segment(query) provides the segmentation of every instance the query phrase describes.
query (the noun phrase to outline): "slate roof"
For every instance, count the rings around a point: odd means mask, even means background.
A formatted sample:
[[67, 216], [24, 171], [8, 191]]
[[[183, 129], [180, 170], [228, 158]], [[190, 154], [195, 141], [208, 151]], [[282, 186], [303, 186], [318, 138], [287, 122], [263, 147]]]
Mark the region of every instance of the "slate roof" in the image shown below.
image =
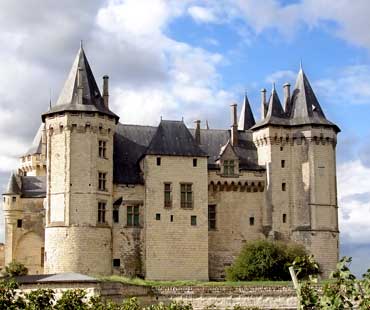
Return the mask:
[[206, 157], [207, 155], [197, 144], [191, 133], [182, 121], [176, 121], [162, 120], [159, 125], [145, 153], [147, 155], [157, 155], [180, 156], [202, 157]]
[[[45, 116], [65, 111], [74, 112], [80, 111], [89, 112], [99, 112], [114, 117], [118, 123], [119, 117], [104, 106], [104, 102], [88, 61], [82, 46], [81, 46], [78, 52], [67, 79], [56, 103], [48, 112], [42, 114], [42, 119], [44, 122]], [[82, 95], [83, 99], [81, 105], [78, 101], [78, 80], [79, 70], [81, 74], [82, 84]]]
[[42, 136], [42, 132], [44, 128], [45, 125], [42, 123], [39, 128], [35, 136], [31, 146], [27, 151], [25, 154], [26, 155], [41, 154], [41, 148]]
[[7, 195], [19, 195], [25, 198], [42, 198], [46, 197], [46, 176], [18, 176], [12, 173], [10, 177], [8, 185], [5, 193], [2, 194]]
[[244, 99], [244, 100], [240, 116], [238, 124], [238, 130], [247, 130], [254, 126], [256, 122], [255, 121], [251, 108], [247, 95], [246, 93]]
[[336, 132], [340, 131], [339, 127], [335, 124], [326, 119], [325, 115], [302, 68], [301, 68], [298, 74], [294, 90], [290, 99], [287, 105], [287, 111], [284, 111], [282, 107], [279, 99], [274, 88], [269, 101], [268, 110], [265, 118], [252, 127], [253, 130], [270, 125], [287, 126], [285, 127], [308, 125], [316, 125], [332, 127]]

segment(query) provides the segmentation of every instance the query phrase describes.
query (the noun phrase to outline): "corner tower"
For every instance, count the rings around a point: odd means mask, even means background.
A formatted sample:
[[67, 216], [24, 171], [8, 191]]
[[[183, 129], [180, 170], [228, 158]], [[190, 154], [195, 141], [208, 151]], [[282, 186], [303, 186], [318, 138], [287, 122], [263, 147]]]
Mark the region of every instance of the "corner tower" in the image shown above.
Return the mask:
[[102, 274], [110, 274], [112, 254], [111, 225], [113, 174], [113, 137], [119, 117], [109, 110], [108, 103], [108, 78], [104, 77], [104, 92], [102, 97], [83, 49], [81, 45], [62, 91], [55, 106], [41, 116], [47, 133], [47, 204], [45, 234], [45, 273], [51, 273], [72, 272]]
[[339, 236], [337, 215], [336, 164], [336, 135], [340, 130], [336, 125], [327, 120], [305, 74], [301, 68], [298, 75], [294, 91], [290, 97], [289, 85], [285, 85], [284, 111], [274, 89], [268, 104], [266, 116], [252, 128], [253, 132], [253, 140], [257, 147], [259, 164], [266, 166], [267, 176], [266, 218], [264, 224], [270, 238], [284, 241], [292, 240], [302, 244], [313, 254], [323, 270], [324, 278], [334, 269], [338, 259], [339, 251], [338, 240]]

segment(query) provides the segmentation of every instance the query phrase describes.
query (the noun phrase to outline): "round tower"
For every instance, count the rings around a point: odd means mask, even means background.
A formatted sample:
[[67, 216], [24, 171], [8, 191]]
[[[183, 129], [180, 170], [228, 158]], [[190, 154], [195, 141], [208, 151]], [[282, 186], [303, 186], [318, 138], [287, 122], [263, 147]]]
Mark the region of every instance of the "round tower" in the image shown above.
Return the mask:
[[42, 116], [47, 134], [47, 203], [45, 237], [45, 273], [75, 272], [87, 274], [110, 274], [112, 263], [112, 243], [111, 236], [112, 214], [113, 166], [113, 137], [118, 117], [108, 109], [108, 77], [104, 77], [104, 93], [102, 98], [82, 46], [75, 60], [64, 87], [55, 106]]

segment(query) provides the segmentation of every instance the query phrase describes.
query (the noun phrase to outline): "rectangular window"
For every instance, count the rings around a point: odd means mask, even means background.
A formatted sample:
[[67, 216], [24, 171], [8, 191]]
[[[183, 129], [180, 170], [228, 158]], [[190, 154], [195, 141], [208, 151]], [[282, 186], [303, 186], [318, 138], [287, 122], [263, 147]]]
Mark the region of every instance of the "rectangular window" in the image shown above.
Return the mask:
[[254, 219], [255, 221], [254, 217], [250, 217], [249, 220], [250, 226], [254, 226]]
[[172, 206], [172, 194], [171, 183], [164, 183], [164, 207], [167, 208], [171, 208]]
[[98, 223], [105, 223], [106, 207], [106, 203], [102, 202], [99, 202], [98, 205]]
[[12, 197], [12, 202], [16, 202], [16, 197]]
[[156, 220], [159, 221], [160, 221], [161, 217], [161, 215], [162, 214], [158, 213], [156, 215]]
[[287, 218], [286, 214], [283, 214], [282, 219], [283, 223], [286, 223], [286, 216]]
[[113, 267], [120, 267], [120, 259], [113, 259]]
[[23, 224], [23, 223], [22, 219], [18, 219], [17, 222], [17, 228], [22, 228]]
[[208, 208], [208, 220], [209, 230], [213, 230], [216, 229], [216, 206], [214, 205], [209, 205]]
[[187, 184], [181, 184], [181, 208], [192, 208], [193, 206], [193, 199], [192, 184], [191, 184], [185, 183]]
[[281, 151], [283, 151], [283, 147], [281, 145], [280, 150]]
[[99, 157], [102, 158], [106, 158], [106, 141], [100, 140], [99, 141]]
[[160, 166], [161, 164], [161, 159], [162, 158], [158, 157], [157, 156], [156, 161], [157, 166]]
[[119, 207], [114, 207], [112, 215], [113, 221], [115, 223], [119, 223]]
[[286, 183], [282, 183], [282, 191], [286, 191]]
[[285, 160], [281, 160], [281, 167], [284, 168], [285, 168]]
[[140, 223], [139, 222], [139, 206], [127, 206], [127, 226], [132, 227], [139, 227]]
[[45, 254], [44, 251], [44, 247], [41, 247], [40, 256], [40, 263], [41, 267], [44, 267], [44, 258]]
[[174, 218], [174, 216], [172, 214], [170, 217], [170, 222], [173, 222]]
[[195, 157], [193, 160], [193, 167], [197, 167], [197, 160]]
[[235, 170], [235, 165], [234, 160], [224, 160], [224, 175], [226, 175], [231, 176], [235, 174], [234, 168]]
[[104, 191], [106, 190], [106, 179], [107, 173], [105, 173], [99, 172], [98, 175], [99, 180], [98, 187], [99, 190]]
[[197, 217], [193, 215], [191, 217], [191, 226], [196, 226], [197, 224]]

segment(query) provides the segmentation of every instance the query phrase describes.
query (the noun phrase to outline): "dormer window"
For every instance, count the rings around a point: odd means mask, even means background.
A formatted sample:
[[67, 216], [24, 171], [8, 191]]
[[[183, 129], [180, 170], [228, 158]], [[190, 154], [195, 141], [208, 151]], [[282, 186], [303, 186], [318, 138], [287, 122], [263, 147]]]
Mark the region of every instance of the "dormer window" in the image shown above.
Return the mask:
[[224, 175], [226, 175], [231, 176], [235, 174], [235, 161], [233, 160], [224, 160], [223, 165], [224, 171]]

